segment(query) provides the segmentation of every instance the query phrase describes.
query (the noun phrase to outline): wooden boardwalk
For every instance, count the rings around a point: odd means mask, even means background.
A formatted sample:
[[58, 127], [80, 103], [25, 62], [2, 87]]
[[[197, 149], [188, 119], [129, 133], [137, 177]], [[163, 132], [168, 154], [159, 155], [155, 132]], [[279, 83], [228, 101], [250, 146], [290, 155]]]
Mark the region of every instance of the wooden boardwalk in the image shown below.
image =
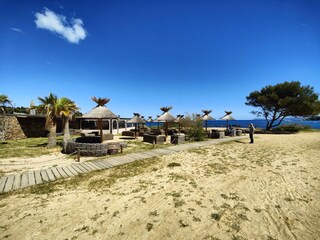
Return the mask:
[[246, 138], [245, 136], [240, 136], [238, 137], [215, 139], [211, 139], [207, 141], [190, 143], [180, 145], [176, 145], [165, 148], [158, 149], [142, 152], [116, 156], [102, 160], [94, 160], [92, 161], [72, 163], [66, 166], [59, 166], [33, 171], [3, 176], [0, 180], [0, 193], [8, 192], [14, 190], [48, 182], [51, 182], [59, 179], [72, 177], [81, 174], [97, 170], [106, 169], [134, 161], [171, 154], [173, 153], [191, 149], [215, 144], [223, 142], [236, 140]]

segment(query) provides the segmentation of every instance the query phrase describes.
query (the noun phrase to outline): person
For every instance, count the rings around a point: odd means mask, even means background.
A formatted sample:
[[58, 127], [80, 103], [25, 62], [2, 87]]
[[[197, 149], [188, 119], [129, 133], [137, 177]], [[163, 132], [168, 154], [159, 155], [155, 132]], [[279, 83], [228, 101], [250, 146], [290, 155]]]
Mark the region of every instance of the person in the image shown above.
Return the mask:
[[235, 136], [235, 131], [231, 125], [229, 125], [228, 130], [229, 136], [233, 136], [231, 137]]
[[254, 123], [250, 123], [249, 127], [249, 131], [250, 143], [253, 144], [254, 142], [253, 133], [254, 135], [255, 128], [253, 124]]

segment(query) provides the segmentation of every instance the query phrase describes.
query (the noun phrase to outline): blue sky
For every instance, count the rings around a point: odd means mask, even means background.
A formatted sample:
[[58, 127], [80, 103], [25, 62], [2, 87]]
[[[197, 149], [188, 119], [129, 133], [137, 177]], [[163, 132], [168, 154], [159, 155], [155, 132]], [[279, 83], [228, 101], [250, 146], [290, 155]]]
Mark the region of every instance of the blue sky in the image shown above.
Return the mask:
[[112, 98], [107, 106], [115, 113], [123, 117], [131, 117], [133, 112], [138, 112], [145, 116], [161, 114], [160, 107], [173, 105], [172, 114], [201, 113], [201, 109], [211, 109], [213, 117], [218, 118], [224, 116], [224, 110], [233, 111], [233, 116], [238, 119], [253, 119], [252, 108], [245, 105], [246, 97], [251, 92], [266, 86], [288, 81], [299, 81], [304, 85], [312, 85], [316, 92], [320, 93], [320, 1], [316, 0], [175, 0], [131, 0], [93, 1], [0, 0], [0, 94], [7, 94], [16, 106], [29, 106], [32, 99], [37, 104], [37, 97], [43, 97], [52, 92], [60, 97], [65, 96], [75, 101], [84, 114], [96, 105], [91, 101], [91, 96]]

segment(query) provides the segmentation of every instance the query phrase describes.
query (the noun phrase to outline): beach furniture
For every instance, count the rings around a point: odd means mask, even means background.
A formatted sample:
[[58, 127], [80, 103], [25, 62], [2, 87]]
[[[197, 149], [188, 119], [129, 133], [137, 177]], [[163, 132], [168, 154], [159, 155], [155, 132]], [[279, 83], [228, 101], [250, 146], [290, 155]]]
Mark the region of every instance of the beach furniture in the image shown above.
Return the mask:
[[173, 134], [175, 135], [171, 135], [171, 143], [174, 144], [179, 144], [184, 143], [186, 138], [184, 134], [178, 134], [180, 135], [176, 134]]
[[212, 132], [210, 134], [210, 138], [224, 138], [225, 136], [225, 132], [223, 131], [212, 130]]
[[165, 141], [165, 135], [154, 135], [144, 134], [143, 137], [143, 142], [145, 142], [157, 144], [163, 144]]

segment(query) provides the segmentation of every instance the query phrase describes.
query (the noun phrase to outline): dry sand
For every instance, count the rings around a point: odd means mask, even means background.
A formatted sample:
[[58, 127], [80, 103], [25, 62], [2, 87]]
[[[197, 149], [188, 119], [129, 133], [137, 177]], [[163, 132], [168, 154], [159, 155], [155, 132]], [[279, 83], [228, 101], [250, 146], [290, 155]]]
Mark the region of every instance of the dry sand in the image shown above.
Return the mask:
[[[17, 239], [266, 239], [320, 239], [320, 177], [319, 172], [320, 132], [289, 135], [256, 135], [256, 144], [248, 144], [248, 140], [222, 144], [182, 152], [149, 160], [135, 168], [130, 165], [98, 172], [82, 178], [70, 187], [65, 181], [53, 186], [56, 190], [49, 194], [36, 194], [29, 191], [24, 191], [0, 196], [0, 239]], [[135, 170], [136, 174], [127, 173], [113, 183], [107, 182], [111, 177], [124, 172], [126, 168]], [[169, 163], [175, 163], [182, 166], [168, 167]]]

